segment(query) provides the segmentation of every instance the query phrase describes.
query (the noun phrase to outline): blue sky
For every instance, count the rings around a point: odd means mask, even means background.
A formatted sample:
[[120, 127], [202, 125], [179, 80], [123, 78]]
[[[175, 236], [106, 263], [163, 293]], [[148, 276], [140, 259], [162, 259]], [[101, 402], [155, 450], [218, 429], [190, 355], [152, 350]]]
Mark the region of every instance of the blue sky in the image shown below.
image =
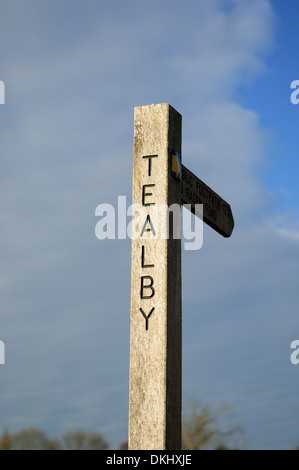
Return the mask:
[[131, 201], [133, 124], [133, 106], [168, 102], [183, 115], [183, 163], [232, 205], [236, 230], [228, 241], [205, 226], [203, 247], [199, 252], [183, 252], [183, 403], [192, 397], [217, 403], [227, 401], [235, 409], [235, 422], [244, 427], [248, 448], [265, 449], [293, 448], [299, 444], [298, 417], [299, 366], [290, 364], [290, 343], [299, 338], [298, 301], [299, 205], [298, 201], [296, 136], [299, 107], [290, 103], [290, 83], [299, 78], [295, 1], [241, 0], [139, 1], [1, 0], [0, 35], [0, 78], [6, 84], [6, 104], [0, 107], [1, 198], [0, 203], [0, 338], [6, 345], [6, 365], [1, 367], [0, 431], [6, 424], [12, 431], [36, 425], [54, 436], [73, 428], [102, 431], [114, 449], [127, 438], [128, 398], [130, 279], [130, 240], [98, 240], [94, 234], [96, 206], [101, 203], [116, 203], [118, 195], [127, 195]]
[[[266, 184], [275, 195], [276, 202], [282, 210], [289, 210], [291, 206], [297, 213], [298, 219], [298, 202], [297, 167], [297, 156], [294, 142], [297, 129], [297, 106], [291, 106], [288, 99], [290, 95], [290, 77], [297, 77], [297, 70], [298, 52], [295, 46], [297, 35], [296, 15], [294, 13], [296, 6], [296, 2], [280, 2], [276, 0], [271, 1], [276, 16], [274, 26], [275, 40], [272, 46], [272, 51], [269, 55], [265, 64], [266, 69], [255, 81], [252, 87], [243, 87], [240, 98], [244, 105], [255, 109], [259, 116], [261, 124], [272, 132], [271, 147], [271, 152], [264, 176]], [[285, 157], [282, 164], [282, 154]]]

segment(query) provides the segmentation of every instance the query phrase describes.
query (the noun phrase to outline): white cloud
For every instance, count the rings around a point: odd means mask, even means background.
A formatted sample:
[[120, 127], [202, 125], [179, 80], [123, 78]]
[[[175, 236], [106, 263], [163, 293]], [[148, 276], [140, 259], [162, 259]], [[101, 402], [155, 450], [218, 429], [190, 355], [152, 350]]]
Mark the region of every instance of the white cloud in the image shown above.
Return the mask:
[[290, 241], [298, 243], [299, 241], [299, 231], [290, 230], [284, 229], [279, 229], [278, 231], [279, 235], [280, 235]]
[[220, 1], [213, 1], [207, 8], [207, 2], [201, 2], [201, 11], [196, 19], [197, 25], [187, 33], [189, 40], [188, 47], [180, 54], [173, 57], [171, 62], [177, 77], [181, 77], [184, 87], [191, 87], [197, 90], [195, 98], [203, 101], [220, 100], [231, 94], [237, 84], [260, 71], [264, 66], [262, 55], [272, 44], [273, 13], [268, 1], [249, 1], [230, 1], [232, 8], [228, 10], [220, 7], [225, 3]]

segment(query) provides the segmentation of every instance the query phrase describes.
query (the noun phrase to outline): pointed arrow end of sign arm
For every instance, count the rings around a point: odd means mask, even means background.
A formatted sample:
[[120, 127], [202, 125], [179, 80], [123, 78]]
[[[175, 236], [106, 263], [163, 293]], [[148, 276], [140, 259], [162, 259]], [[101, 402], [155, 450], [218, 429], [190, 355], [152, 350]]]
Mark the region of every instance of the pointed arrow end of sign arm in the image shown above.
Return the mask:
[[229, 205], [230, 213], [230, 220], [229, 224], [227, 228], [227, 232], [222, 234], [224, 237], [229, 238], [231, 236], [234, 229], [235, 224], [234, 219], [231, 208]]

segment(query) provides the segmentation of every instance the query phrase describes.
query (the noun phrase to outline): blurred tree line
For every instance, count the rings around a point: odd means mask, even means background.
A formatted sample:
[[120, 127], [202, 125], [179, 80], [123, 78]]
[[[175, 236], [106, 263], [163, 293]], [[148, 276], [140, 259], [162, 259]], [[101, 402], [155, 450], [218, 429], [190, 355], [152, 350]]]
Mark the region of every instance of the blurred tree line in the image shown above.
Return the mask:
[[[197, 400], [192, 400], [189, 405], [188, 411], [183, 419], [183, 450], [190, 450], [212, 449], [216, 450], [237, 449], [245, 447], [245, 441], [240, 440], [243, 433], [242, 428], [234, 426], [232, 422], [232, 412], [231, 408], [224, 404], [216, 407], [211, 404], [203, 404]], [[109, 445], [104, 436], [100, 433], [95, 431], [91, 432], [80, 430], [76, 430], [65, 433], [60, 438], [54, 439], [49, 438], [45, 432], [39, 429], [33, 428], [24, 429], [11, 434], [6, 427], [0, 437], [0, 450], [102, 450], [109, 449]], [[127, 440], [120, 445], [120, 449], [124, 450], [127, 449]]]
[[34, 428], [28, 428], [11, 434], [6, 428], [0, 438], [0, 450], [103, 450], [108, 449], [108, 444], [102, 434], [97, 432], [88, 432], [80, 430], [72, 431], [65, 433], [60, 439], [50, 439], [44, 431]]

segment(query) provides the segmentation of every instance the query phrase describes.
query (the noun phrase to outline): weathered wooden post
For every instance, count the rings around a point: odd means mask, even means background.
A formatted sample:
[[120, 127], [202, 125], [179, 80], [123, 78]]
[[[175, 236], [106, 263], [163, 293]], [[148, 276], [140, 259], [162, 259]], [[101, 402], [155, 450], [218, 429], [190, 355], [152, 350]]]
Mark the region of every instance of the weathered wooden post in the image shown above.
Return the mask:
[[132, 241], [131, 292], [130, 361], [129, 432], [129, 450], [181, 450], [182, 338], [181, 246], [181, 237], [175, 237], [170, 222], [169, 237], [162, 236], [151, 215], [154, 208], [176, 205], [189, 204], [189, 209], [197, 215], [195, 204], [203, 204], [203, 220], [224, 236], [229, 237], [232, 231], [234, 224], [230, 206], [213, 191], [181, 164], [181, 138], [182, 116], [168, 104], [135, 107], [134, 124], [133, 204], [145, 210], [142, 221], [134, 226], [135, 233]]

